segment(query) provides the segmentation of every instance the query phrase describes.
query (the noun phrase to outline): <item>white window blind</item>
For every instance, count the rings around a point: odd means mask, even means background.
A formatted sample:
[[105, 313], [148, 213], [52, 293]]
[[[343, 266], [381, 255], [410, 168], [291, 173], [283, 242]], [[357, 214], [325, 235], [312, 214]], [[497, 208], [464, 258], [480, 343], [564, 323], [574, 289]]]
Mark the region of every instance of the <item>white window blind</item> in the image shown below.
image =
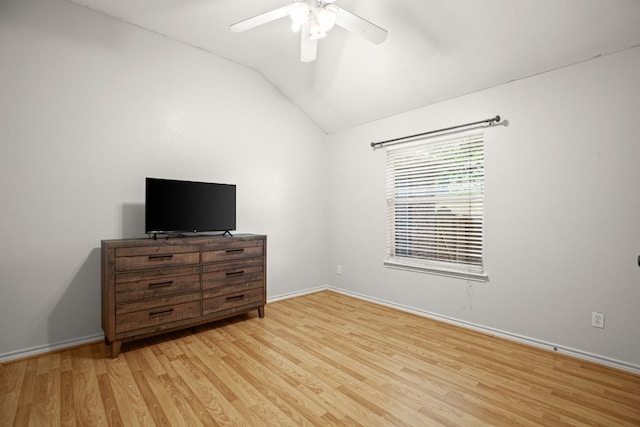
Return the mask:
[[388, 266], [421, 270], [485, 281], [483, 261], [484, 140], [481, 132], [453, 138], [421, 142], [387, 148], [387, 258], [385, 262]]

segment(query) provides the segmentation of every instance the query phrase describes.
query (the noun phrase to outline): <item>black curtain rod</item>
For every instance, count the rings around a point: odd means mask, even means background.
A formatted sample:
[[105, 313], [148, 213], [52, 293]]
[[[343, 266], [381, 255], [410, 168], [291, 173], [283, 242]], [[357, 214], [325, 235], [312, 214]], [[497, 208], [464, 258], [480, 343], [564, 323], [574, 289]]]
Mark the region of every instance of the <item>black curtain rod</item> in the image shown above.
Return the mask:
[[454, 126], [426, 132], [421, 133], [397, 138], [379, 142], [372, 142], [371, 145], [372, 148], [379, 148], [386, 144], [405, 140], [438, 133], [449, 131], [457, 129], [481, 124], [486, 123], [490, 125], [495, 123], [499, 123], [501, 119], [499, 115], [498, 115], [493, 118], [483, 120], [475, 122], [464, 124]]

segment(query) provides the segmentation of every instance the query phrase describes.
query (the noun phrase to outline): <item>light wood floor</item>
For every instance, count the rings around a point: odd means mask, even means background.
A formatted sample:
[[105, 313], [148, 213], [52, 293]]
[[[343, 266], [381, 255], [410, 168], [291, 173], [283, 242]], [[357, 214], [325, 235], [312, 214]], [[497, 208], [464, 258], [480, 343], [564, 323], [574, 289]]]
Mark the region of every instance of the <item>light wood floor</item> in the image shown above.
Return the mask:
[[213, 426], [218, 425], [279, 426], [330, 425], [397, 426], [561, 425], [580, 426], [640, 426], [640, 377], [635, 375], [488, 336], [330, 292], [320, 292], [267, 305], [265, 319], [258, 319], [257, 313], [212, 325], [124, 344], [121, 357], [111, 360], [103, 342], [0, 365], [0, 426], [23, 425], [127, 425]]

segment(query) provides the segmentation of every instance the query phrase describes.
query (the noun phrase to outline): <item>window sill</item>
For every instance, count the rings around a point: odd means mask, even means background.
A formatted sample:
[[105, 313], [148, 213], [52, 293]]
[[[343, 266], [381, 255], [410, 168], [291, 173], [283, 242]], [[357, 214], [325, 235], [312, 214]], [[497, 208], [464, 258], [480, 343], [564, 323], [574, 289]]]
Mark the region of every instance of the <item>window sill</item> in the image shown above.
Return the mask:
[[480, 282], [487, 282], [489, 279], [487, 274], [479, 272], [457, 270], [436, 266], [429, 266], [415, 263], [407, 262], [403, 260], [391, 259], [384, 260], [384, 266], [390, 268], [416, 272], [444, 276]]

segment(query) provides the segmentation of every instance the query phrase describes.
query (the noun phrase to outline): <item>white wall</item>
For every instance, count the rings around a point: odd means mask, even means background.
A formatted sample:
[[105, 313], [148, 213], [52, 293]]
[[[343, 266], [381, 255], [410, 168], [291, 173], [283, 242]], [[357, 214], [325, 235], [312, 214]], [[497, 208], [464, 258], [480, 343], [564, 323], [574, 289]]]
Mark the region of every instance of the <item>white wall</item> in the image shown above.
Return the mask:
[[[588, 354], [640, 368], [640, 269], [637, 264], [640, 247], [640, 47], [410, 112], [329, 136], [330, 204], [330, 251], [328, 271], [332, 286], [397, 305], [493, 329]], [[385, 246], [385, 150], [371, 151], [371, 142], [488, 118], [498, 113], [509, 123], [486, 130], [485, 256], [489, 282], [481, 283], [384, 268]], [[605, 312], [605, 330], [591, 327], [591, 311]], [[342, 265], [342, 275], [336, 275], [336, 265]]]
[[0, 359], [100, 336], [100, 240], [144, 235], [144, 180], [146, 176], [231, 183], [238, 184], [238, 231], [268, 234], [268, 294], [270, 298], [326, 284], [327, 230], [326, 136], [275, 89], [254, 71], [75, 5], [56, 0], [0, 1], [0, 290]]

